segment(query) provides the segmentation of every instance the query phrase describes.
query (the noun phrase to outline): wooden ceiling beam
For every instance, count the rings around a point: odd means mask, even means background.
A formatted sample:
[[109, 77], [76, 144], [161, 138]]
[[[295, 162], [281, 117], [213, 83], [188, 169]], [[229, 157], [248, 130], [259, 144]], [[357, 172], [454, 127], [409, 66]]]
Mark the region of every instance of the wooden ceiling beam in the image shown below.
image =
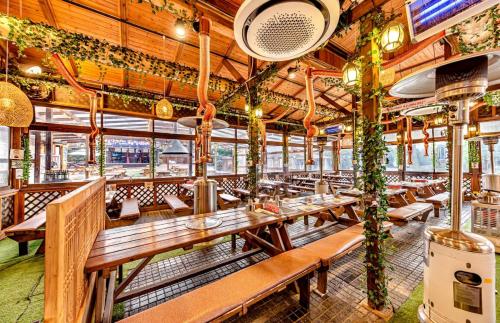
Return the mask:
[[351, 112], [336, 102], [325, 94], [323, 94], [319, 97], [324, 100], [331, 105], [332, 105], [338, 110], [348, 115], [351, 113]]
[[[183, 52], [184, 46], [182, 43], [179, 43], [177, 49], [175, 58], [174, 62], [177, 63], [181, 57]], [[166, 89], [164, 89], [166, 97], [167, 96], [169, 96], [173, 85], [173, 81], [169, 79]]]
[[222, 63], [230, 73], [235, 79], [240, 84], [245, 82], [246, 81], [245, 79], [238, 71], [227, 59], [223, 59], [222, 62]]
[[[120, 31], [120, 45], [124, 47], [128, 47], [128, 26], [120, 21], [119, 27]], [[120, 0], [119, 3], [119, 10], [120, 18], [124, 20], [128, 19], [127, 18], [127, 10], [126, 1], [128, 0]], [[129, 81], [128, 83], [129, 75], [129, 71], [125, 69], [122, 69], [122, 86], [126, 88], [129, 86]]]
[[[38, 0], [41, 9], [44, 16], [47, 20], [49, 24], [57, 28], [59, 28], [51, 1], [49, 0]], [[70, 66], [72, 71], [75, 78], [78, 78], [78, 69], [75, 62], [73, 58], [70, 57], [69, 60]]]
[[232, 51], [236, 45], [236, 41], [234, 40], [233, 39], [225, 53], [223, 58], [221, 62], [219, 63], [214, 72], [214, 74], [218, 75], [224, 65], [223, 66], [223, 61], [225, 60], [231, 55]]
[[391, 0], [373, 0], [369, 1], [364, 1], [355, 7], [350, 11], [346, 12], [347, 24], [351, 24], [355, 22], [365, 15], [369, 13], [375, 9], [380, 7], [390, 1]]

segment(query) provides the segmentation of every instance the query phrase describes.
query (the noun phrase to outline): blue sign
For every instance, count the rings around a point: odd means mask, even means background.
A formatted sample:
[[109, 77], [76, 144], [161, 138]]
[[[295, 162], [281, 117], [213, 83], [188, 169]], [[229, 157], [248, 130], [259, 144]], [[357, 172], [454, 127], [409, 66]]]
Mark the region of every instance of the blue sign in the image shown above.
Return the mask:
[[324, 129], [325, 134], [330, 135], [331, 135], [343, 132], [340, 125], [335, 125], [337, 126], [332, 126]]

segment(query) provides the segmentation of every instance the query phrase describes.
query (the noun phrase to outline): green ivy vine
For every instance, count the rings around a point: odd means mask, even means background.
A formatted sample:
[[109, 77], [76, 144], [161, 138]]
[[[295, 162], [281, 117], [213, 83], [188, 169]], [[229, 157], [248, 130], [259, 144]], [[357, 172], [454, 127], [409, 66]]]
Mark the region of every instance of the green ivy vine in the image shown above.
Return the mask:
[[489, 107], [494, 106], [500, 106], [500, 90], [496, 90], [496, 91], [489, 92], [487, 93], [483, 96], [483, 100]]
[[106, 153], [105, 143], [104, 139], [104, 135], [101, 133], [99, 136], [99, 138], [97, 150], [99, 153], [98, 159], [99, 175], [101, 177], [105, 176]]
[[29, 135], [23, 135], [22, 141], [23, 151], [24, 149], [22, 165], [23, 169], [22, 177], [23, 181], [29, 181], [30, 174], [31, 160], [30, 143], [29, 139]]

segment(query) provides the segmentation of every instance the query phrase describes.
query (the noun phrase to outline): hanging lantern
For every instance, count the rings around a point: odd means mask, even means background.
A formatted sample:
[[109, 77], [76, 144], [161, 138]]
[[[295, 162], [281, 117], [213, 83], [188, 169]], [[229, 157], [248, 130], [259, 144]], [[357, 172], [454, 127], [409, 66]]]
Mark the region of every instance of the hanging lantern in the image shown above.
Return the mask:
[[352, 86], [359, 82], [360, 77], [360, 73], [358, 68], [353, 62], [349, 62], [344, 65], [344, 66], [342, 70], [343, 76], [343, 80], [344, 84], [348, 86]]
[[262, 108], [258, 107], [255, 111], [255, 115], [257, 118], [261, 118], [263, 115], [263, 113]]
[[171, 119], [173, 115], [173, 107], [170, 101], [165, 98], [162, 98], [156, 105], [156, 114], [159, 118], [164, 119]]
[[13, 84], [6, 82], [0, 82], [0, 126], [21, 127], [27, 127], [31, 124], [33, 117], [33, 110], [31, 102], [24, 92]]
[[388, 53], [396, 50], [403, 45], [404, 37], [404, 28], [402, 24], [394, 21], [389, 23], [386, 27], [382, 32], [380, 40], [380, 44], [383, 51]]

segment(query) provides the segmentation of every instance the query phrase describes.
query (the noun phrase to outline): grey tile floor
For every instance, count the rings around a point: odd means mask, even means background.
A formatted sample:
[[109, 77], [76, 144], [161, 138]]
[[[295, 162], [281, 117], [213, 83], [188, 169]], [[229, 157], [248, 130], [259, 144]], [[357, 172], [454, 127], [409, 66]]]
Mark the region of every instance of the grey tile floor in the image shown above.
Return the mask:
[[[297, 304], [298, 295], [291, 295], [287, 290], [264, 299], [251, 308], [246, 316], [231, 319], [238, 322], [375, 322], [378, 318], [365, 310], [360, 304], [365, 297], [363, 256], [364, 252], [362, 248], [344, 257], [333, 265], [328, 274], [328, 294], [322, 298], [312, 292], [311, 306], [307, 312]], [[402, 227], [394, 227], [390, 249], [387, 259], [389, 263], [387, 273], [390, 279], [388, 288], [390, 300], [396, 311], [405, 301], [416, 286], [423, 278], [423, 247], [422, 234], [426, 225], [447, 225], [448, 218], [442, 209], [440, 219], [430, 216], [426, 223], [413, 221]], [[241, 252], [242, 240], [238, 238], [236, 250], [232, 250], [230, 241], [222, 243], [148, 265], [135, 279], [129, 287], [133, 288], [147, 285], [164, 278], [173, 277], [193, 268], [211, 262], [218, 262]], [[126, 317], [176, 297], [186, 292], [220, 278], [266, 258], [266, 254], [260, 253], [254, 256], [238, 261], [203, 274], [124, 302]], [[342, 225], [336, 225], [293, 241], [295, 246], [300, 246], [343, 229]], [[299, 221], [289, 227], [291, 236], [312, 228], [311, 218], [309, 228]], [[463, 218], [465, 222], [470, 216], [470, 206], [466, 203]], [[312, 282], [313, 287], [316, 283], [315, 277]]]

